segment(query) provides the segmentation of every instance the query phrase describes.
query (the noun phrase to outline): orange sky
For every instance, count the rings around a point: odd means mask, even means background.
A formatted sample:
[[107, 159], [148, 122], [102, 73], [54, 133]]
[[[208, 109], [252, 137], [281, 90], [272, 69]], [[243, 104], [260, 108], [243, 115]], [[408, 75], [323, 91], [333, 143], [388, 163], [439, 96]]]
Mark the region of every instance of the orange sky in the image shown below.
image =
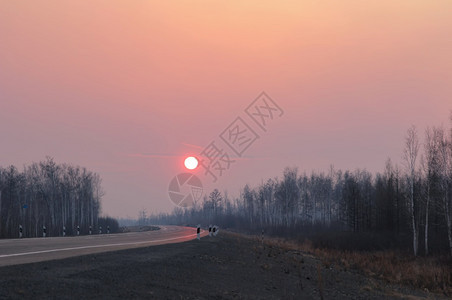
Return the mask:
[[66, 1], [0, 1], [0, 165], [14, 164], [19, 166], [51, 156], [57, 161], [82, 165], [101, 174], [106, 192], [102, 211], [113, 216], [136, 216], [139, 209], [145, 208], [149, 211], [169, 211], [173, 207], [166, 194], [168, 181], [182, 169], [182, 158], [187, 153], [195, 153], [210, 143], [264, 90], [284, 109], [285, 115], [276, 121], [246, 153], [247, 158], [239, 161], [215, 185], [205, 181], [207, 188], [227, 189], [233, 196], [244, 183], [257, 184], [264, 178], [280, 175], [284, 166], [297, 166], [302, 170], [327, 170], [330, 164], [343, 169], [367, 168], [372, 171], [382, 171], [387, 156], [399, 162], [406, 129], [414, 123], [422, 133], [426, 126], [447, 124], [452, 101], [452, 1], [399, 1], [157, 1], [142, 0]]

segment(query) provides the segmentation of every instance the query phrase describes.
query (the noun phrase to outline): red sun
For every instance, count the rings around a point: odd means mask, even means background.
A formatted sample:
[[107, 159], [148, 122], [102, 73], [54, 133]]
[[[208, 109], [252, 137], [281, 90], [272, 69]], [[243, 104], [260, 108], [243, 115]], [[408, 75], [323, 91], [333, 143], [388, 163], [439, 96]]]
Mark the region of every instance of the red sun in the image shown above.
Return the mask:
[[195, 169], [198, 165], [198, 161], [196, 157], [190, 156], [185, 159], [184, 164], [187, 169], [191, 170]]

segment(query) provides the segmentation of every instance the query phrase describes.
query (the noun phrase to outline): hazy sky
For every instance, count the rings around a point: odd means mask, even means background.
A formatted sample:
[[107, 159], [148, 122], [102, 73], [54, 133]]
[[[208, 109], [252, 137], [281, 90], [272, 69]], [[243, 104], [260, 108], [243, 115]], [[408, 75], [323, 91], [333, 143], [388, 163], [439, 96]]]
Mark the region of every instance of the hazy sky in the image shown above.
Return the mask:
[[172, 177], [183, 171], [182, 160], [188, 154], [198, 154], [213, 141], [220, 141], [219, 135], [238, 115], [252, 127], [243, 110], [264, 90], [284, 111], [284, 115], [270, 124], [266, 133], [256, 131], [261, 137], [214, 184], [197, 169], [206, 189], [217, 187], [235, 196], [245, 183], [254, 185], [269, 177], [280, 176], [285, 166], [298, 166], [300, 170], [328, 170], [330, 163], [341, 169], [365, 168], [373, 172], [383, 170], [387, 157], [400, 162], [405, 132], [412, 123], [422, 132], [426, 126], [447, 124], [452, 105], [452, 0], [299, 1], [193, 1], [108, 0], [100, 1], [22, 1], [0, 0], [0, 166], [13, 164], [19, 167], [52, 156], [56, 161], [81, 165], [100, 174], [106, 194], [103, 200], [103, 212], [113, 216], [136, 217], [140, 209], [146, 208], [148, 212], [169, 211], [174, 207], [167, 195], [168, 184]]

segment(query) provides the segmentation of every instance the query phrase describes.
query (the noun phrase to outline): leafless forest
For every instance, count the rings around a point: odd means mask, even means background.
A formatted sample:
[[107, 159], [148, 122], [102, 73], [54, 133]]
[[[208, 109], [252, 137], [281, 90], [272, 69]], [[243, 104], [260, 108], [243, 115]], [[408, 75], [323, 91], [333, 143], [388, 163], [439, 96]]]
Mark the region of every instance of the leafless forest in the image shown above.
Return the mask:
[[262, 229], [267, 234], [296, 237], [308, 237], [321, 246], [354, 250], [373, 250], [402, 249], [411, 251], [414, 255], [434, 253], [452, 253], [452, 128], [436, 127], [428, 128], [421, 134], [413, 127], [408, 130], [404, 141], [403, 162], [400, 166], [387, 160], [382, 173], [372, 174], [365, 170], [348, 171], [336, 170], [332, 167], [326, 172], [301, 173], [295, 168], [285, 168], [282, 178], [272, 178], [255, 187], [245, 186], [237, 199], [231, 199], [226, 192], [215, 190], [204, 196], [203, 200], [188, 209], [177, 208], [170, 214], [163, 214], [146, 217], [145, 212], [140, 212], [140, 222], [183, 224], [215, 224], [225, 228], [243, 229], [260, 234]]
[[22, 226], [23, 237], [31, 237], [42, 236], [44, 226], [47, 236], [62, 236], [64, 228], [67, 235], [76, 235], [78, 227], [81, 234], [88, 234], [90, 225], [93, 233], [98, 233], [101, 226], [106, 230], [108, 225], [113, 232], [118, 228], [117, 221], [110, 218], [99, 218], [102, 193], [100, 176], [81, 167], [64, 164], [56, 164], [50, 157], [46, 160], [26, 166], [21, 173], [15, 166], [0, 168], [0, 237], [15, 238], [19, 237], [20, 226]]

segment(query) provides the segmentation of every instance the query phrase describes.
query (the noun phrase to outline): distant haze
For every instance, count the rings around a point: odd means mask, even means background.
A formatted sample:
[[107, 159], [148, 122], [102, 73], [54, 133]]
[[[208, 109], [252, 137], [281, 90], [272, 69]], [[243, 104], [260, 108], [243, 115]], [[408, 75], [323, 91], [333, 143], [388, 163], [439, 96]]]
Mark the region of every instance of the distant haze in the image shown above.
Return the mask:
[[168, 182], [177, 174], [184, 171], [183, 159], [190, 154], [196, 155], [222, 132], [264, 90], [285, 111], [246, 152], [215, 184], [198, 172], [206, 188], [227, 189], [231, 196], [238, 196], [238, 189], [248, 183], [254, 185], [270, 177], [280, 176], [285, 166], [298, 166], [300, 171], [327, 171], [331, 163], [338, 169], [365, 168], [373, 172], [382, 171], [387, 157], [399, 164], [406, 131], [410, 125], [415, 124], [422, 136], [426, 126], [447, 125], [452, 104], [452, 2], [435, 0], [427, 1], [237, 1], [2, 1], [0, 8], [0, 166], [13, 164], [21, 169], [23, 165], [52, 156], [56, 162], [80, 165], [100, 174], [106, 194], [103, 199], [103, 212], [114, 217], [137, 217], [139, 210], [144, 208], [149, 212], [168, 212], [174, 207], [167, 195]]

